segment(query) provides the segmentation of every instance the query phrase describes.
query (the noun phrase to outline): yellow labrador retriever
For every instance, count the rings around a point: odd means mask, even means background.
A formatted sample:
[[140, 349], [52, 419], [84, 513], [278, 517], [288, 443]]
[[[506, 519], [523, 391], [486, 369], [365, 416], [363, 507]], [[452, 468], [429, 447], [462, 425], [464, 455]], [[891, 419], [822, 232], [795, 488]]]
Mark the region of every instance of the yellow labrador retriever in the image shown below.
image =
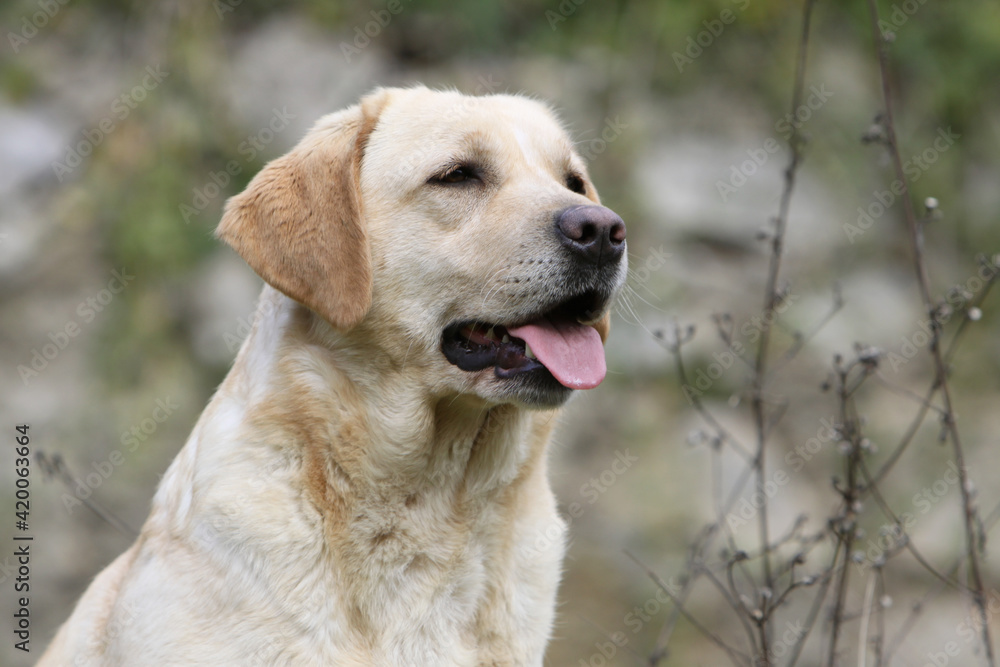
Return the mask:
[[618, 215], [601, 206], [580, 157], [548, 108], [520, 96], [470, 97], [417, 88], [378, 90], [355, 106], [323, 118], [290, 153], [270, 163], [229, 203], [217, 232], [266, 282], [251, 332], [228, 375], [163, 479], [138, 541], [96, 578], [41, 660], [40, 665], [166, 665], [540, 666], [553, 621], [565, 530], [546, 476], [546, 447], [556, 412], [574, 390], [593, 388], [604, 378], [609, 304], [626, 277], [625, 227]]

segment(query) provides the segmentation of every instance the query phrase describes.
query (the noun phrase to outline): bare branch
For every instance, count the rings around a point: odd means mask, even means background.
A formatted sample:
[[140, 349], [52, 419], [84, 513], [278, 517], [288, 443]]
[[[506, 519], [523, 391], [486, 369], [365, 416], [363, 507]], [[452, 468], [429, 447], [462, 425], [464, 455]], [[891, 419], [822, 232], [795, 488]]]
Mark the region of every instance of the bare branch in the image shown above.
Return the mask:
[[960, 490], [962, 495], [967, 558], [975, 605], [980, 614], [981, 636], [989, 666], [994, 666], [995, 662], [986, 606], [985, 586], [980, 570], [977, 529], [977, 514], [965, 465], [965, 456], [954, 411], [946, 364], [940, 346], [941, 327], [931, 293], [924, 255], [923, 229], [914, 212], [907, 179], [896, 136], [886, 45], [880, 29], [878, 8], [875, 0], [868, 0], [871, 27], [878, 59], [884, 109], [883, 126], [897, 181], [903, 185], [900, 196], [913, 253], [913, 263], [924, 308], [932, 324], [930, 351], [935, 367], [935, 380], [940, 389], [945, 413], [945, 424], [952, 446], [958, 471]]
[[627, 549], [624, 554], [637, 564], [671, 600], [681, 614], [697, 630], [718, 647], [723, 650], [734, 664], [739, 665], [747, 664], [748, 656], [730, 646], [719, 637], [709, 630], [686, 610], [682, 601], [675, 596], [670, 586], [663, 581], [658, 574], [642, 562]]
[[58, 479], [66, 489], [73, 493], [73, 497], [79, 501], [122, 534], [133, 539], [138, 537], [138, 532], [132, 528], [124, 521], [90, 497], [82, 498], [77, 495], [75, 489], [85, 486], [69, 469], [61, 455], [57, 453], [50, 456], [42, 450], [37, 450], [36, 458], [45, 475]]

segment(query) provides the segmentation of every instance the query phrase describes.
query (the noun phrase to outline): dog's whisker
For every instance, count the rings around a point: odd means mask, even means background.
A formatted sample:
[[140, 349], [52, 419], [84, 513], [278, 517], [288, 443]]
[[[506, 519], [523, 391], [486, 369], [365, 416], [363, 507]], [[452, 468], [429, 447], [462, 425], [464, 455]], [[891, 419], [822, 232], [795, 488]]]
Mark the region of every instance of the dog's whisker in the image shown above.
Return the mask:
[[487, 304], [493, 293], [503, 289], [505, 285], [504, 278], [510, 275], [512, 268], [505, 265], [493, 273], [493, 274], [484, 284], [481, 293], [486, 292], [483, 298], [481, 306], [483, 310], [487, 310]]
[[662, 308], [657, 304], [653, 303], [644, 297], [633, 287], [627, 284], [623, 288], [622, 297], [631, 299], [633, 297], [641, 301], [652, 309], [662, 313], [668, 312]]

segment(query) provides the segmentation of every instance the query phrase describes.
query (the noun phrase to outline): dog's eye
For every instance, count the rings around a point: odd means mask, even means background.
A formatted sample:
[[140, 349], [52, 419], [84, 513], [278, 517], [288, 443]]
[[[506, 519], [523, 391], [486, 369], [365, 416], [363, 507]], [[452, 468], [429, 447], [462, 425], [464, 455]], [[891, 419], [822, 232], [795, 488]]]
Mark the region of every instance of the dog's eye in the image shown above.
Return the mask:
[[453, 184], [465, 182], [478, 179], [477, 171], [472, 167], [465, 165], [457, 165], [452, 167], [434, 179], [438, 183]]
[[580, 194], [585, 194], [586, 188], [583, 180], [578, 174], [568, 174], [566, 178], [566, 187], [573, 192]]

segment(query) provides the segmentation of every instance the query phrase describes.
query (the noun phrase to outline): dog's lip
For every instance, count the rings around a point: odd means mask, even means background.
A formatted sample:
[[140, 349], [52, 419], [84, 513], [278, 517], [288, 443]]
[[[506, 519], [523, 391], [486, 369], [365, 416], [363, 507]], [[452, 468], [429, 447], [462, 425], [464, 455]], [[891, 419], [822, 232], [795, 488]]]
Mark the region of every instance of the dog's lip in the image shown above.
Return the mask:
[[546, 321], [562, 326], [584, 325], [592, 328], [606, 313], [611, 297], [597, 290], [587, 290], [560, 302], [554, 306], [537, 312], [531, 316], [503, 324], [491, 322], [483, 317], [457, 321], [445, 328], [442, 337], [442, 353], [450, 363], [467, 372], [478, 372], [492, 367], [497, 378], [507, 378], [524, 373], [535, 372], [551, 375], [549, 369], [533, 355], [529, 345], [522, 339], [511, 335], [509, 330], [515, 330], [537, 322]]
[[544, 369], [543, 365], [531, 356], [530, 350], [523, 340], [511, 337], [506, 327], [502, 325], [489, 324], [476, 320], [455, 323], [445, 329], [442, 345], [442, 351], [447, 360], [462, 370], [470, 372], [480, 371], [493, 367], [498, 377], [508, 377], [515, 373], [533, 370]]

